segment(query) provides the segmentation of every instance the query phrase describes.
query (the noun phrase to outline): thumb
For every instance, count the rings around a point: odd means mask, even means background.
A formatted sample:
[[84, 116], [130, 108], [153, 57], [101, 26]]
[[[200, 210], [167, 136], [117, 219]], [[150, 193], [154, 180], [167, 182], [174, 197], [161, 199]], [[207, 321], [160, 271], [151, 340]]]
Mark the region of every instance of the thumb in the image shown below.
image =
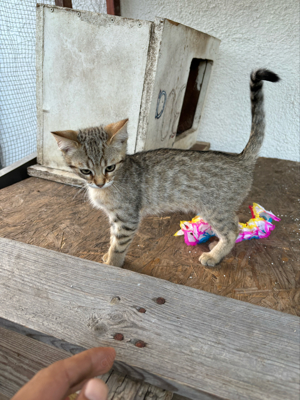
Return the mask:
[[94, 378], [88, 381], [81, 391], [76, 400], [107, 400], [108, 396], [108, 388], [106, 384], [102, 381], [99, 379]]

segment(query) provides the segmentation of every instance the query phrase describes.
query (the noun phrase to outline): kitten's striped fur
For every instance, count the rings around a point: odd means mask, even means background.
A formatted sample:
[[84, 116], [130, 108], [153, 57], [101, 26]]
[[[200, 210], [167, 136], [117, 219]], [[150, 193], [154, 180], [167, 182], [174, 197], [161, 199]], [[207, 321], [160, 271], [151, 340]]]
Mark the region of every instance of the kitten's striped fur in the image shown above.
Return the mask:
[[[203, 219], [210, 223], [220, 240], [210, 252], [201, 254], [199, 261], [205, 266], [215, 266], [233, 248], [238, 232], [238, 220], [236, 212], [251, 188], [253, 170], [263, 140], [265, 126], [263, 104], [262, 80], [277, 82], [280, 78], [271, 71], [262, 69], [251, 73], [250, 85], [252, 110], [252, 123], [250, 139], [243, 152], [235, 155], [212, 151], [204, 152], [170, 149], [161, 149], [126, 155], [127, 133], [126, 127], [127, 119], [107, 126], [74, 131], [53, 132], [59, 147], [63, 152], [66, 163], [80, 176], [87, 180], [89, 198], [94, 206], [105, 210], [109, 218], [111, 226], [111, 236], [109, 252], [103, 258], [107, 264], [122, 267], [127, 250], [137, 230], [143, 215], [174, 211], [192, 212], [201, 215]], [[80, 171], [91, 170], [91, 175], [83, 175]], [[115, 166], [113, 171], [105, 170], [113, 168]]]

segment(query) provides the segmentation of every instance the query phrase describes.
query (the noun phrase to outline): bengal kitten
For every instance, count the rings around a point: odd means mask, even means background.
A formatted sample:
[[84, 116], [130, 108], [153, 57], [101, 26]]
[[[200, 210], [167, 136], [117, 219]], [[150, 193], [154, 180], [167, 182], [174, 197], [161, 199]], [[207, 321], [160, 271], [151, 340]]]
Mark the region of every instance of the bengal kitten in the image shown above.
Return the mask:
[[233, 249], [238, 233], [238, 219], [236, 213], [249, 191], [252, 183], [253, 170], [264, 138], [265, 120], [263, 105], [263, 80], [275, 82], [280, 78], [274, 73], [265, 69], [260, 69], [251, 73], [250, 86], [252, 110], [251, 136], [248, 143], [241, 154], [226, 154], [221, 152], [182, 150], [166, 148], [136, 153], [132, 155], [126, 155], [127, 141], [127, 119], [112, 124], [75, 131], [66, 131], [52, 132], [68, 166], [78, 175], [86, 180], [89, 198], [94, 207], [105, 210], [109, 218], [111, 227], [110, 249], [103, 257], [104, 263], [119, 267], [123, 265], [126, 253], [144, 215], [180, 211], [198, 214], [211, 225], [219, 240], [212, 250], [201, 255], [199, 261], [205, 266], [213, 267]]

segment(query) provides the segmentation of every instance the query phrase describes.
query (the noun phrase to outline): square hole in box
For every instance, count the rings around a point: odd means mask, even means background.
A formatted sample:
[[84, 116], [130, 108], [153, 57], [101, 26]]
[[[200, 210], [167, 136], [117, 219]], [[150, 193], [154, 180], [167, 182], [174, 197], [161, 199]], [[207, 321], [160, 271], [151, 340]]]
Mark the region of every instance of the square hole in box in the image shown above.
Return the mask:
[[197, 107], [202, 87], [207, 66], [208, 60], [193, 58], [191, 63], [190, 70], [185, 93], [182, 107], [180, 115], [176, 136], [178, 136], [184, 132], [192, 128]]

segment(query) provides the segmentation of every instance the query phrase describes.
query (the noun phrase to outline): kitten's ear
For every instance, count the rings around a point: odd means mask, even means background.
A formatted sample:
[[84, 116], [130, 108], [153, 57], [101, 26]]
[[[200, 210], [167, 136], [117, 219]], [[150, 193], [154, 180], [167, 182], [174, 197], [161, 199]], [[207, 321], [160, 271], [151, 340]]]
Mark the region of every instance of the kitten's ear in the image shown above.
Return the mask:
[[127, 129], [127, 125], [128, 119], [124, 119], [115, 123], [112, 123], [108, 125], [104, 128], [107, 133], [108, 133], [109, 137], [108, 144], [118, 143], [122, 144], [127, 141], [128, 137]]
[[70, 155], [72, 153], [79, 147], [79, 144], [76, 131], [68, 130], [64, 131], [61, 131], [51, 132], [57, 142], [59, 149], [63, 152]]

